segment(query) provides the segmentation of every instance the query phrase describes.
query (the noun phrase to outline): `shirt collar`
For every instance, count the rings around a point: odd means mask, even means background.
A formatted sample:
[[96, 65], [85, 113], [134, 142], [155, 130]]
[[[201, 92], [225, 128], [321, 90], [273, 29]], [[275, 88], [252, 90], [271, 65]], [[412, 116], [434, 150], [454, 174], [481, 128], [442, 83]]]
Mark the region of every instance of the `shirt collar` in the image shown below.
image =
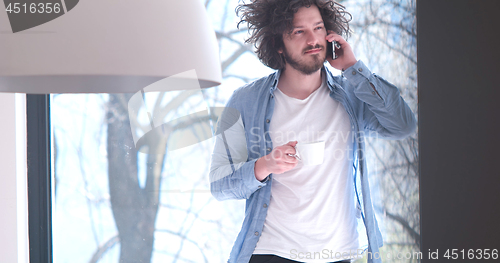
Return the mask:
[[[336, 83], [336, 81], [334, 81], [333, 76], [328, 69], [328, 68], [323, 65], [323, 66], [321, 69], [322, 73], [325, 74], [326, 74], [326, 81], [328, 85], [327, 85], [331, 92], [333, 91], [334, 83]], [[270, 94], [274, 96], [274, 92], [277, 87], [279, 79], [280, 76], [283, 70], [281, 68], [280, 70], [276, 71], [272, 80], [270, 88]]]
[[282, 71], [282, 69], [279, 70], [274, 73], [274, 76], [271, 83], [270, 90], [270, 94], [273, 95], [274, 95], [274, 92], [277, 87], [280, 75], [281, 75]]

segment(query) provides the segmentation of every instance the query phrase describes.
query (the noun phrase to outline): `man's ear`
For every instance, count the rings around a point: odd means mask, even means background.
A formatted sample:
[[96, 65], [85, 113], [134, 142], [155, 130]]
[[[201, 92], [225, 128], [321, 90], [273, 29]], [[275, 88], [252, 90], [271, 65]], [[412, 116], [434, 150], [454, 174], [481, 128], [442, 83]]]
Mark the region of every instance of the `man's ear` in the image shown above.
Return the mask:
[[283, 48], [280, 48], [277, 50], [279, 54], [282, 54], [283, 52]]

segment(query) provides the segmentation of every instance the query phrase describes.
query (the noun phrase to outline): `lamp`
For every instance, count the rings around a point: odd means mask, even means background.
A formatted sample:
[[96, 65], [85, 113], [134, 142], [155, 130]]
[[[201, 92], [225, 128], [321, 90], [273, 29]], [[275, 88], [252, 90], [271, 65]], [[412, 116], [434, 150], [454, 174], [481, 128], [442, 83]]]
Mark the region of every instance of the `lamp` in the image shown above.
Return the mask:
[[[89, 0], [83, 1], [71, 0], [63, 0], [62, 2], [61, 13], [36, 26], [23, 30], [15, 29], [21, 24], [19, 14], [23, 13], [25, 19], [39, 20], [41, 16], [50, 16], [45, 8], [46, 13], [32, 14], [29, 2], [27, 10], [20, 4], [20, 13], [0, 11], [0, 92], [14, 92], [39, 94], [54, 93], [115, 93], [136, 92], [149, 85], [167, 77], [194, 69], [201, 88], [211, 87], [221, 83], [221, 73], [216, 36], [210, 25], [204, 6], [200, 0], [152, 0], [145, 1], [135, 0]], [[38, 6], [34, 11], [43, 11]]]

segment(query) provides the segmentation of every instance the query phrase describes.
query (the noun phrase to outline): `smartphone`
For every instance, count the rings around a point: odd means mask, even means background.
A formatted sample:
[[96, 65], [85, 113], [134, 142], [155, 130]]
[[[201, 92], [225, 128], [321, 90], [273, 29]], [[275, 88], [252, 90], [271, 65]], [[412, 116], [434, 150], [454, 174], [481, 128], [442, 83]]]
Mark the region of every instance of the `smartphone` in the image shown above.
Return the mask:
[[341, 48], [341, 46], [338, 42], [334, 41], [327, 43], [327, 55], [330, 56], [334, 61], [337, 57], [338, 58], [336, 51], [336, 50]]

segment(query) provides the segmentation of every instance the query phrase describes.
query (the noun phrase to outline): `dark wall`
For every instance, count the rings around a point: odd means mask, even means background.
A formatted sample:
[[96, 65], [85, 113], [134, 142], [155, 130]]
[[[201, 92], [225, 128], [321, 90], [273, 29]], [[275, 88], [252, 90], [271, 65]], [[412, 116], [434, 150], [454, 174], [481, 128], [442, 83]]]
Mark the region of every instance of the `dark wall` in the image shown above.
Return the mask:
[[[417, 0], [418, 42], [419, 120], [419, 134], [421, 166], [420, 198], [421, 202], [421, 225], [423, 262], [441, 262], [445, 260], [444, 253], [449, 249], [457, 249], [459, 259], [451, 262], [477, 262], [468, 258], [468, 249], [500, 249], [500, 75], [500, 0]], [[428, 259], [429, 251], [434, 252], [438, 249], [439, 260]], [[465, 249], [465, 260], [461, 260], [461, 249]], [[475, 251], [474, 258], [480, 255]]]

